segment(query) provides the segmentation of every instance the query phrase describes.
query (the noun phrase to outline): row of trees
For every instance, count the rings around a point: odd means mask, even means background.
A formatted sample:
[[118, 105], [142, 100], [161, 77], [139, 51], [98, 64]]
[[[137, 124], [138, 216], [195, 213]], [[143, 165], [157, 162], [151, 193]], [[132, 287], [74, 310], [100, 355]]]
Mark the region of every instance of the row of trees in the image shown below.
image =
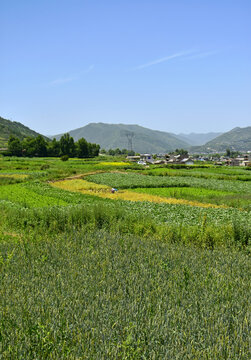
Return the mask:
[[125, 155], [134, 156], [135, 154], [136, 153], [132, 150], [123, 149], [121, 150], [118, 148], [114, 149], [108, 149], [110, 150], [101, 149], [100, 152], [101, 154], [115, 156], [121, 155]]
[[35, 138], [28, 137], [21, 141], [20, 139], [14, 136], [10, 136], [8, 143], [8, 150], [6, 154], [12, 156], [44, 157], [54, 157], [65, 156], [82, 158], [93, 157], [99, 155], [100, 146], [96, 144], [87, 142], [84, 138], [79, 139], [76, 143], [74, 140], [68, 133], [62, 136], [58, 142], [55, 138], [51, 141], [47, 141], [40, 135]]
[[174, 155], [187, 155], [188, 157], [188, 151], [182, 148], [180, 149], [177, 148], [175, 151], [171, 152], [169, 152], [169, 154]]

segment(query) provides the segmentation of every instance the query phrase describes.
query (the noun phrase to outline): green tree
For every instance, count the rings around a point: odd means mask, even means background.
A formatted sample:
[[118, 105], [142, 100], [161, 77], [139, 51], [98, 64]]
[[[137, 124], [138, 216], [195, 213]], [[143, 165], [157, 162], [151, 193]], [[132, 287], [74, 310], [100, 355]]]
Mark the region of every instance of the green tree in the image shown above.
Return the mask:
[[48, 156], [47, 155], [47, 143], [44, 138], [40, 135], [35, 138], [35, 156], [42, 157]]
[[100, 147], [100, 145], [93, 143], [88, 143], [89, 155], [89, 157], [94, 157], [99, 155]]
[[12, 157], [13, 156], [22, 156], [22, 145], [20, 140], [16, 137], [12, 135], [11, 135], [8, 142], [8, 150]]
[[76, 151], [77, 157], [81, 158], [85, 158], [89, 156], [89, 145], [87, 141], [83, 138], [80, 138], [76, 144]]
[[23, 151], [24, 155], [30, 157], [31, 157], [35, 156], [36, 152], [36, 139], [31, 137], [28, 137], [24, 139], [22, 143]]
[[121, 155], [121, 150], [118, 148], [116, 148], [115, 151], [115, 155]]
[[111, 149], [108, 150], [108, 155], [115, 156], [115, 150]]
[[71, 157], [74, 157], [75, 155], [75, 146], [74, 139], [71, 137], [70, 136], [68, 132], [61, 137], [59, 143], [60, 141], [60, 155], [67, 155]]
[[178, 147], [175, 151], [171, 152], [170, 153], [170, 154], [175, 155], [183, 155], [187, 156], [188, 155], [188, 151], [184, 149], [180, 148], [182, 149], [178, 149]]
[[59, 157], [60, 155], [60, 145], [59, 140], [58, 142], [55, 138], [48, 144], [47, 149], [47, 155], [53, 157]]

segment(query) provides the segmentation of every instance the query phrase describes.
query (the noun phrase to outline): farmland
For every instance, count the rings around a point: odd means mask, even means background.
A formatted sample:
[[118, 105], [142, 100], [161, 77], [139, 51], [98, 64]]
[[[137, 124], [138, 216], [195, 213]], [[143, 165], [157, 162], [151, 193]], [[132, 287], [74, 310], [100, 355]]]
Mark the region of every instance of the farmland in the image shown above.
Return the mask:
[[[0, 358], [9, 359], [143, 359], [249, 359], [250, 307], [250, 229], [251, 171], [243, 168], [196, 167], [180, 169], [153, 166], [146, 168], [125, 162], [122, 158], [71, 159], [65, 162], [56, 159], [0, 158], [0, 274], [1, 278], [0, 297]], [[111, 187], [119, 189], [111, 194]]]

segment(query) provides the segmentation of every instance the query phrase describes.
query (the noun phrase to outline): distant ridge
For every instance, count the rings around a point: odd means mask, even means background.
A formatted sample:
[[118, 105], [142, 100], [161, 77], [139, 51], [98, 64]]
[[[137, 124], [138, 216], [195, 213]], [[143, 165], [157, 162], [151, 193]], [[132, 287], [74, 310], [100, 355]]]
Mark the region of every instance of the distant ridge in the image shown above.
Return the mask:
[[195, 133], [185, 134], [181, 133], [175, 136], [180, 139], [187, 142], [188, 143], [193, 146], [199, 146], [203, 145], [217, 137], [223, 134], [222, 132], [211, 132], [207, 133]]
[[[106, 150], [110, 149], [121, 148], [130, 149], [130, 136], [132, 143], [132, 149], [137, 152], [142, 153], [148, 152], [151, 153], [163, 153], [171, 151], [177, 148], [182, 148], [189, 149], [189, 143], [179, 139], [173, 134], [165, 132], [153, 130], [137, 125], [116, 124], [96, 123], [91, 123], [83, 127], [68, 132], [73, 137], [75, 141], [83, 137], [89, 142], [96, 143]], [[50, 137], [58, 139], [63, 135], [61, 134]]]
[[206, 143], [204, 146], [194, 147], [191, 148], [192, 151], [201, 152], [208, 152], [206, 153], [215, 152], [224, 152], [228, 148], [234, 151], [251, 151], [251, 126], [243, 128], [237, 127], [225, 133]]
[[[34, 131], [29, 128], [18, 122], [8, 120], [1, 117], [0, 118], [0, 147], [5, 147], [7, 146], [10, 135], [13, 135], [17, 137], [21, 140], [25, 138], [26, 137], [36, 137], [41, 134]], [[50, 139], [42, 135], [46, 140]]]

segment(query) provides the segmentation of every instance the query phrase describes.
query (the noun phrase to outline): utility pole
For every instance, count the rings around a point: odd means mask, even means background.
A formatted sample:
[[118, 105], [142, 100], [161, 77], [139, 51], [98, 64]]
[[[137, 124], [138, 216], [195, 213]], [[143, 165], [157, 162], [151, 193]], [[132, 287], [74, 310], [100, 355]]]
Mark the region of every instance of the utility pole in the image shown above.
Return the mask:
[[133, 151], [133, 141], [134, 133], [132, 132], [127, 131], [125, 135], [126, 135], [128, 142], [128, 150]]

